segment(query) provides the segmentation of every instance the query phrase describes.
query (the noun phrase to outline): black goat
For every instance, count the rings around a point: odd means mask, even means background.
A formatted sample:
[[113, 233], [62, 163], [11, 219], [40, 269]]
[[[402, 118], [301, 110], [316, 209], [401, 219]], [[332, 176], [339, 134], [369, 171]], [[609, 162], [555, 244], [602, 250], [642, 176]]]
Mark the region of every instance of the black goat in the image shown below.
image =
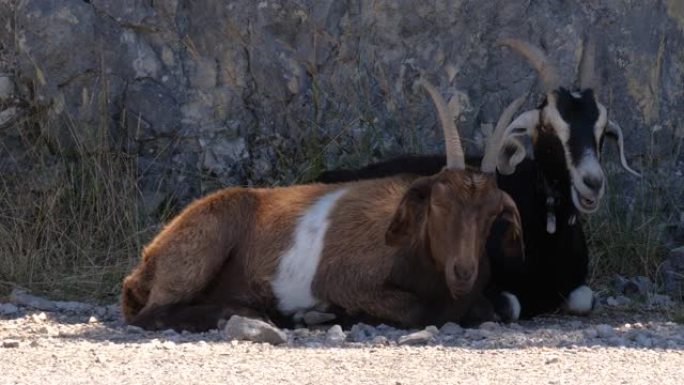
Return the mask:
[[[502, 131], [499, 126], [493, 135], [500, 135], [505, 143], [500, 153], [497, 166], [499, 187], [513, 197], [521, 214], [525, 251], [525, 259], [507, 259], [505, 250], [496, 250], [495, 242], [488, 242], [488, 253], [491, 259], [493, 291], [504, 290], [516, 295], [521, 304], [521, 317], [526, 318], [537, 314], [554, 311], [561, 307], [574, 314], [586, 314], [594, 308], [593, 292], [586, 284], [588, 269], [588, 247], [577, 212], [590, 213], [597, 209], [604, 191], [605, 177], [599, 162], [599, 155], [605, 136], [617, 139], [621, 162], [624, 168], [637, 175], [626, 163], [621, 128], [615, 123], [608, 120], [606, 108], [595, 99], [593, 88], [594, 45], [591, 41], [587, 43], [581, 62], [579, 91], [571, 91], [558, 86], [557, 75], [545, 56], [539, 49], [519, 40], [507, 39], [501, 42], [525, 56], [539, 72], [546, 88], [546, 99], [539, 108], [523, 113]], [[387, 176], [402, 173], [430, 175], [439, 171], [444, 165], [444, 156], [406, 156], [368, 166], [359, 170], [341, 170], [324, 172], [317, 180], [326, 183]], [[525, 151], [519, 137], [529, 135], [533, 144], [534, 160], [525, 158]], [[490, 239], [495, 239], [506, 231], [505, 224], [493, 226]], [[469, 163], [477, 161], [469, 158]]]

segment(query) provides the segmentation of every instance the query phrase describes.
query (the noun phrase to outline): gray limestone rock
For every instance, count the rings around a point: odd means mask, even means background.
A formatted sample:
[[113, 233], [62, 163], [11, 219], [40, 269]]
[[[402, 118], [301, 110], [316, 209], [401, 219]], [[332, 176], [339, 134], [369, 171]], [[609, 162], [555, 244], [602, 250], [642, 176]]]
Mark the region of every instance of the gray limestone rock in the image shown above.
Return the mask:
[[234, 315], [227, 322], [223, 331], [226, 339], [231, 340], [245, 340], [255, 342], [265, 342], [275, 345], [282, 344], [287, 342], [287, 336], [284, 332], [268, 323], [263, 321]]

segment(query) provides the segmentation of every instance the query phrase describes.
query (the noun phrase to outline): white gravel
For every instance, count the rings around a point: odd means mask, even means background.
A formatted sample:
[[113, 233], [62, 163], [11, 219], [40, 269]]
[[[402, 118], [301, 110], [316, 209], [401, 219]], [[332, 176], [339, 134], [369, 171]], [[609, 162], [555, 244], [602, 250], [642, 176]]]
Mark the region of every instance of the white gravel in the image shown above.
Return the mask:
[[508, 384], [680, 384], [684, 375], [684, 326], [666, 321], [663, 313], [627, 311], [602, 308], [589, 318], [567, 317], [545, 317], [509, 325], [489, 323], [478, 329], [463, 329], [453, 324], [422, 330], [400, 330], [386, 326], [356, 325], [351, 331], [328, 325], [307, 329], [283, 330], [287, 341], [281, 345], [230, 340], [217, 330], [206, 333], [149, 332], [123, 324], [115, 307], [75, 306], [51, 312], [44, 312], [20, 305], [16, 309], [0, 315], [0, 384], [32, 384], [41, 385], [64, 384], [267, 384], [280, 383], [303, 384], [478, 384], [485, 383]]

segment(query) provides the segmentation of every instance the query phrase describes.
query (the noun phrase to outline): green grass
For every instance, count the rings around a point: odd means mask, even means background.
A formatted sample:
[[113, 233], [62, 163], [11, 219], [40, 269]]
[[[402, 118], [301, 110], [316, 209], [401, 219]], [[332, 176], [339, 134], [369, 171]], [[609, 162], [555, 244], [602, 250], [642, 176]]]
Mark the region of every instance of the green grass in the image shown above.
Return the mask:
[[[19, 139], [22, 149], [20, 157], [16, 160], [22, 168], [4, 175], [0, 182], [0, 291], [5, 293], [13, 287], [23, 287], [39, 293], [61, 298], [111, 299], [117, 295], [122, 275], [132, 266], [145, 239], [150, 236], [138, 212], [139, 192], [136, 159], [120, 151], [113, 150], [107, 138], [103, 136], [85, 146], [77, 140], [68, 150], [44, 134], [56, 124], [70, 126], [69, 120], [48, 121], [40, 111], [9, 128]], [[78, 139], [75, 134], [71, 139]]]
[[684, 186], [665, 173], [672, 170], [666, 163], [649, 161], [642, 169], [642, 176], [633, 183], [625, 183], [626, 179], [634, 177], [621, 170], [616, 172], [614, 167], [610, 167], [607, 173], [609, 187], [598, 212], [586, 217], [585, 232], [589, 241], [592, 277], [591, 282], [604, 282], [615, 274], [629, 276], [644, 275], [658, 282], [658, 269], [669, 251], [665, 246], [668, 224], [676, 223], [679, 213], [684, 211]]

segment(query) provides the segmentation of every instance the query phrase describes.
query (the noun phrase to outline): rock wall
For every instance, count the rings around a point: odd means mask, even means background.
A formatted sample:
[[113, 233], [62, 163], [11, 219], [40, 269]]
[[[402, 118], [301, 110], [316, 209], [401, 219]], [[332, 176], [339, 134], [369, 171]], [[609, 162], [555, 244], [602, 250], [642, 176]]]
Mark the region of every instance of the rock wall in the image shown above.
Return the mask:
[[[6, 145], [0, 152], [0, 163], [5, 172], [20, 168], [15, 155], [23, 148], [17, 131], [26, 127], [18, 122], [35, 113], [51, 122], [40, 129], [46, 139], [64, 149], [101, 146], [103, 129], [108, 135], [108, 144], [138, 155], [142, 191], [160, 191], [182, 197], [193, 196], [212, 185], [301, 181], [321, 168], [379, 159], [397, 153], [442, 151], [442, 140], [429, 99], [410, 87], [418, 71], [425, 71], [447, 97], [456, 97], [466, 106], [460, 124], [462, 135], [473, 139], [468, 151], [479, 151], [479, 139], [489, 131], [503, 107], [523, 92], [539, 89], [537, 75], [521, 57], [493, 44], [498, 37], [517, 36], [542, 45], [560, 68], [564, 82], [572, 85], [581, 54], [583, 32], [591, 30], [598, 34], [598, 70], [602, 83], [599, 95], [626, 132], [629, 158], [639, 169], [639, 160], [646, 156], [660, 160], [682, 159], [681, 143], [684, 136], [684, 4], [681, 0], [497, 1], [456, 0], [422, 1], [203, 0], [0, 0], [0, 137]], [[540, 100], [538, 91], [526, 101], [529, 108]]]

